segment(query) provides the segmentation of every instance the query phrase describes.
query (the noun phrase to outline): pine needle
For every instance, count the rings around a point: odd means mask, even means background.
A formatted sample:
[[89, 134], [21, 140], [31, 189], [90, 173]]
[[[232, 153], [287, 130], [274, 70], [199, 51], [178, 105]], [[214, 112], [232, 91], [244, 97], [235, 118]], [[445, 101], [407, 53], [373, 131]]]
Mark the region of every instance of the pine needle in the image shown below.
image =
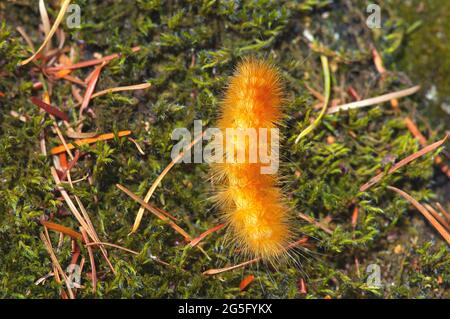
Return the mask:
[[[83, 139], [78, 140], [73, 143], [78, 146], [79, 146], [87, 144], [91, 144], [95, 143], [99, 141], [103, 141], [107, 140], [112, 139], [115, 137], [115, 133], [108, 133], [106, 134], [102, 134], [96, 137]], [[56, 155], [62, 152], [66, 151], [66, 149], [63, 144], [58, 146], [53, 148], [52, 147], [51, 153], [52, 155]], [[127, 130], [128, 131], [122, 131], [118, 132], [117, 136], [120, 137], [126, 136], [131, 134], [131, 131]], [[66, 145], [69, 150], [71, 150], [75, 148], [75, 146], [71, 143]]]
[[21, 66], [25, 65], [34, 60], [39, 53], [46, 47], [49, 42], [59, 26], [65, 14], [70, 3], [70, 0], [64, 0], [62, 4], [59, 12], [54, 24], [53, 25], [46, 37], [44, 41], [37, 51], [35, 51], [33, 55], [27, 59], [21, 62], [20, 63]]
[[419, 211], [432, 225], [441, 235], [446, 241], [450, 246], [450, 233], [448, 233], [445, 229], [433, 216], [427, 209], [416, 200], [408, 194], [405, 192], [397, 188], [392, 186], [388, 186], [388, 188], [394, 191], [400, 195], [413, 205], [415, 208], [419, 210]]
[[367, 99], [346, 104], [334, 106], [328, 109], [327, 114], [330, 114], [351, 109], [355, 109], [374, 105], [379, 104], [390, 101], [394, 99], [405, 97], [413, 94], [420, 90], [420, 86], [415, 86], [410, 88], [390, 93]]
[[[423, 148], [417, 152], [405, 158], [399, 162], [394, 165], [386, 174], [391, 174], [414, 160], [434, 150], [443, 144], [446, 141], [447, 137], [446, 135], [443, 139]], [[384, 171], [373, 178], [368, 182], [360, 187], [360, 192], [364, 192], [371, 187], [377, 183], [385, 176]]]
[[[183, 152], [182, 152], [174, 159], [171, 162], [163, 171], [154, 182], [147, 193], [144, 199], [144, 203], [148, 203], [152, 195], [156, 188], [160, 183], [165, 176], [176, 163], [184, 156], [185, 152], [192, 148], [192, 147], [204, 137], [205, 131], [203, 133], [191, 142]], [[138, 228], [142, 219], [145, 208], [141, 206], [137, 215], [132, 229], [130, 233], [131, 234], [137, 231]]]

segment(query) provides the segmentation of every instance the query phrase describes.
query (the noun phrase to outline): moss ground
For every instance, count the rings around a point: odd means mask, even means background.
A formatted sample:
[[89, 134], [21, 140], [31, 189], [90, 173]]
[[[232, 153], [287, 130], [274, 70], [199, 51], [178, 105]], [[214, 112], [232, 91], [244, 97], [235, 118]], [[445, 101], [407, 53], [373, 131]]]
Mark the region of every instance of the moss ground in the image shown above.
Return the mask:
[[[448, 181], [433, 164], [433, 152], [384, 179], [363, 194], [358, 189], [379, 171], [389, 168], [392, 159], [401, 159], [421, 149], [401, 120], [408, 114], [415, 120], [431, 142], [441, 138], [448, 127], [448, 116], [438, 110], [439, 116], [430, 119], [430, 113], [420, 111], [424, 105], [437, 110], [440, 104], [430, 102], [421, 94], [399, 100], [401, 112], [397, 113], [387, 104], [325, 116], [320, 126], [296, 145], [294, 140], [318, 113], [314, 108], [318, 101], [305, 86], [323, 91], [320, 53], [329, 57], [332, 72], [333, 98], [351, 100], [346, 89], [351, 86], [365, 99], [420, 83], [428, 88], [435, 80], [443, 101], [448, 97], [448, 64], [436, 69], [440, 78], [428, 73], [421, 83], [421, 76], [428, 64], [418, 58], [431, 54], [420, 49], [413, 55], [411, 43], [427, 36], [430, 25], [418, 26], [411, 6], [403, 13], [395, 1], [379, 1], [382, 9], [382, 29], [371, 30], [366, 27], [366, 1], [301, 1], [178, 1], [138, 0], [95, 1], [79, 0], [82, 26], [77, 30], [62, 26], [67, 35], [66, 45], [74, 45], [79, 60], [91, 59], [96, 51], [105, 55], [121, 51], [124, 56], [109, 63], [101, 74], [97, 90], [145, 82], [153, 84], [149, 90], [109, 94], [91, 101], [90, 106], [97, 116], [86, 118], [85, 131], [113, 132], [129, 129], [146, 154], [141, 156], [132, 142], [123, 137], [84, 148], [85, 155], [73, 170], [72, 179], [90, 175], [92, 183], [79, 182], [73, 191], [85, 205], [102, 240], [138, 251], [137, 257], [118, 250], [108, 250], [118, 275], [113, 277], [99, 253], [94, 254], [100, 278], [97, 294], [92, 293], [87, 262], [78, 298], [324, 298], [425, 298], [449, 297], [450, 261], [448, 246], [420, 214], [386, 186], [395, 185], [422, 202], [441, 201], [448, 209]], [[281, 155], [283, 163], [280, 171], [286, 196], [293, 213], [301, 212], [327, 224], [334, 231], [330, 235], [314, 225], [298, 220], [294, 225], [298, 233], [313, 237], [311, 251], [300, 250], [297, 259], [299, 265], [287, 264], [275, 269], [262, 264], [206, 278], [201, 272], [245, 261], [230, 254], [223, 241], [223, 230], [209, 236], [201, 243], [210, 260], [197, 249], [184, 247], [181, 236], [147, 213], [137, 234], [128, 236], [139, 206], [114, 185], [120, 183], [142, 197], [155, 179], [170, 162], [171, 132], [176, 127], [192, 128], [194, 119], [203, 119], [204, 125], [213, 126], [224, 85], [237, 62], [247, 55], [268, 58], [280, 68], [285, 86], [286, 102]], [[18, 62], [30, 55], [30, 50], [15, 28], [23, 25], [36, 45], [43, 40], [38, 31], [39, 15], [37, 2], [23, 0], [0, 2], [0, 91], [5, 93], [0, 102], [0, 298], [60, 298], [60, 287], [52, 278], [37, 286], [34, 282], [51, 271], [50, 259], [39, 237], [42, 227], [38, 220], [54, 215], [53, 221], [77, 229], [77, 221], [71, 216], [59, 216], [58, 212], [67, 208], [59, 196], [50, 173], [52, 158], [40, 155], [39, 135], [46, 130], [48, 148], [58, 145], [59, 141], [51, 131], [51, 121], [30, 102], [29, 98], [38, 94], [31, 87], [40, 76], [31, 70], [33, 66], [17, 67]], [[152, 203], [179, 218], [179, 224], [196, 236], [218, 224], [218, 212], [209, 199], [212, 193], [207, 164], [175, 165], [154, 193]], [[77, 117], [70, 85], [60, 81], [51, 90], [52, 103], [61, 107], [73, 120]], [[368, 286], [366, 267], [376, 263], [381, 269], [381, 287]], [[389, 72], [382, 80], [373, 63], [371, 45], [378, 49]], [[56, 256], [64, 267], [70, 263], [70, 244], [66, 239]], [[447, 38], [447, 46], [437, 48], [435, 59], [445, 62], [448, 51], [448, 23], [442, 30]], [[239, 282], [251, 273], [256, 279], [243, 293], [239, 289]], [[351, 224], [354, 200], [359, 206], [359, 217], [355, 231]], [[10, 115], [11, 109], [30, 118], [25, 123]], [[46, 1], [50, 16], [55, 17], [58, 11], [56, 4]], [[301, 294], [297, 285], [301, 278], [307, 283], [307, 294]], [[172, 268], [154, 262], [152, 254], [170, 263]], [[84, 79], [92, 69], [82, 69], [73, 73]], [[439, 1], [417, 1], [424, 3], [425, 13]], [[141, 45], [140, 52], [131, 53], [130, 47]], [[57, 233], [50, 233], [55, 246], [58, 241]], [[441, 9], [441, 16], [448, 16], [448, 10]]]

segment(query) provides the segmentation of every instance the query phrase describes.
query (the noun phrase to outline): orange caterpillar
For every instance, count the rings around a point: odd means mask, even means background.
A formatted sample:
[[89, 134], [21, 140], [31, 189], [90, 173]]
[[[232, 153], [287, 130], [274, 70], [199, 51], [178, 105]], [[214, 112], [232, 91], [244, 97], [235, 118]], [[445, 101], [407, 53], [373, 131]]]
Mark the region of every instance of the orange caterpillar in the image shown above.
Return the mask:
[[[286, 248], [291, 238], [291, 234], [288, 224], [288, 210], [283, 203], [281, 190], [277, 186], [278, 181], [275, 174], [262, 174], [261, 169], [264, 165], [259, 159], [255, 162], [229, 163], [224, 159], [224, 163], [213, 165], [214, 178], [221, 182], [222, 188], [216, 198], [222, 209], [224, 219], [229, 227], [229, 235], [241, 253], [271, 262], [279, 260], [286, 252]], [[281, 86], [277, 70], [271, 65], [264, 61], [253, 59], [246, 59], [239, 64], [235, 73], [232, 77], [221, 105], [221, 114], [217, 127], [224, 133], [229, 128], [241, 129], [254, 128], [258, 129], [262, 128], [271, 129], [276, 128], [282, 117], [281, 105], [283, 100]], [[246, 154], [250, 154], [249, 145], [249, 140], [239, 141], [228, 136], [224, 143], [234, 143], [235, 151], [240, 148], [245, 148]], [[272, 142], [267, 142], [269, 149]], [[258, 144], [258, 148], [263, 146]]]

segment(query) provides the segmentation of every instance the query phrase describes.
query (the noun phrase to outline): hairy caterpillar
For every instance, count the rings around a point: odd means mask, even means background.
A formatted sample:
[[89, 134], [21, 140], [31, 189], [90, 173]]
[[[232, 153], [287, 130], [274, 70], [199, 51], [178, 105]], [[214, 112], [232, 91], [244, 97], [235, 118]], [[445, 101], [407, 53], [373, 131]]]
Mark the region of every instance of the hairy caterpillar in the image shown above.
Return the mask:
[[[283, 203], [283, 196], [277, 185], [278, 181], [275, 174], [263, 174], [261, 170], [265, 164], [259, 159], [255, 162], [248, 161], [243, 162], [228, 162], [226, 157], [232, 152], [233, 157], [238, 150], [244, 150], [248, 157], [255, 145], [250, 143], [250, 139], [239, 140], [227, 134], [225, 141], [227, 149], [223, 163], [213, 165], [213, 180], [221, 184], [221, 189], [216, 196], [224, 219], [229, 227], [229, 235], [242, 253], [271, 262], [278, 260], [286, 253], [286, 247], [291, 237], [288, 220], [288, 210]], [[223, 132], [229, 129], [242, 129], [255, 128], [260, 133], [259, 129], [276, 129], [282, 117], [282, 91], [278, 72], [273, 66], [264, 61], [251, 58], [242, 61], [238, 66], [226, 90], [224, 99], [221, 104], [221, 113], [217, 126]], [[258, 152], [262, 147], [271, 148], [273, 142], [270, 131], [268, 142], [257, 143]], [[272, 153], [278, 150], [271, 149]], [[233, 147], [229, 148], [230, 142]]]

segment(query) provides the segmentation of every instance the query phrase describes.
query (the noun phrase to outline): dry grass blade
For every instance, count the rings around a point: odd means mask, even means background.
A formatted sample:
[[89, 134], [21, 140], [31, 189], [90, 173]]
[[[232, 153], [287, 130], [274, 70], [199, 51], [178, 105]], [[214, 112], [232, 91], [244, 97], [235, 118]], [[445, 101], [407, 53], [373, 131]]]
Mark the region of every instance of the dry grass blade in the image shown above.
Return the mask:
[[160, 219], [168, 222], [171, 227], [180, 234], [188, 241], [191, 241], [191, 236], [185, 231], [166, 216], [160, 212], [154, 207], [143, 200], [125, 187], [119, 184], [116, 184], [117, 189], [118, 188], [134, 200], [136, 201], [149, 211]]
[[413, 94], [417, 92], [420, 88], [420, 86], [415, 86], [410, 88], [390, 93], [367, 99], [346, 104], [334, 106], [328, 109], [327, 113], [330, 114], [335, 113], [339, 111], [344, 111], [346, 110], [360, 108], [387, 102], [393, 99], [405, 97]]
[[[144, 203], [148, 203], [153, 193], [164, 177], [177, 162], [182, 159], [186, 151], [190, 150], [193, 146], [203, 138], [205, 131], [192, 142], [186, 147], [186, 149], [182, 152], [174, 159], [171, 162], [163, 171], [158, 177], [152, 185], [146, 195], [144, 199]], [[131, 233], [135, 233], [138, 228], [142, 219], [145, 208], [142, 206], [139, 210], [134, 223]]]
[[450, 235], [445, 229], [433, 216], [427, 209], [416, 200], [408, 194], [405, 192], [397, 188], [392, 186], [388, 186], [388, 188], [394, 191], [400, 195], [413, 205], [415, 208], [419, 210], [422, 214], [432, 225], [441, 235], [446, 241], [449, 245], [450, 243]]
[[85, 245], [87, 246], [92, 246], [101, 245], [113, 247], [127, 252], [131, 253], [135, 255], [138, 255], [139, 253], [130, 249], [114, 244], [110, 243], [102, 242], [90, 242]]
[[120, 87], [116, 87], [107, 89], [97, 92], [91, 96], [92, 99], [110, 93], [127, 91], [138, 90], [146, 89], [152, 86], [151, 85], [150, 83], [143, 83], [141, 84], [133, 85]]
[[71, 287], [72, 286], [67, 276], [63, 270], [54, 252], [50, 243], [45, 236], [44, 233], [40, 233], [40, 237], [43, 242], [46, 249], [50, 256], [53, 265], [55, 266], [59, 273], [64, 279], [69, 295], [70, 299], [75, 299], [74, 294]]
[[95, 294], [97, 287], [97, 278], [96, 267], [91, 246], [89, 246], [89, 239], [86, 232], [83, 228], [84, 227], [80, 227], [80, 231], [86, 244], [86, 249], [87, 247], [90, 262], [91, 266], [92, 282], [93, 289], [93, 293]]
[[[52, 167], [51, 172], [59, 191], [63, 197], [72, 213], [75, 217], [79, 223], [86, 231], [93, 240], [97, 242], [100, 242], [94, 228], [93, 228], [89, 218], [82, 204], [76, 196], [74, 196], [82, 211], [82, 213], [79, 212], [72, 200], [65, 189], [61, 186], [61, 182], [59, 177], [54, 167]], [[115, 274], [114, 268], [108, 258], [107, 253], [104, 247], [100, 246], [100, 248], [104, 257], [113, 273]], [[86, 216], [87, 220], [84, 220]]]
[[[412, 161], [436, 149], [440, 146], [446, 141], [447, 137], [447, 136], [443, 138], [443, 139], [423, 148], [419, 151], [405, 158], [399, 162], [394, 165], [388, 172], [387, 174], [391, 174]], [[368, 182], [360, 187], [360, 191], [363, 192], [365, 191], [378, 182], [386, 175], [383, 173], [381, 173], [374, 177]]]
[[[39, 0], [39, 10], [41, 17], [43, 27], [46, 38], [50, 34], [51, 26], [47, 11], [45, 5], [44, 0]], [[46, 52], [51, 49], [51, 42], [49, 42], [46, 46], [44, 51]]]
[[33, 55], [27, 59], [19, 63], [23, 66], [27, 64], [36, 58], [36, 57], [47, 45], [56, 31], [64, 16], [70, 3], [70, 0], [64, 0], [62, 3], [60, 10], [56, 19], [55, 22], [50, 30], [49, 34], [46, 37], [44, 41], [37, 51], [35, 51]]
[[204, 239], [205, 237], [214, 232], [224, 227], [226, 225], [223, 223], [208, 230], [204, 232], [199, 236], [191, 241], [190, 244], [191, 247], [195, 247], [196, 245], [200, 243], [200, 241]]
[[145, 155], [145, 153], [137, 142], [137, 141], [130, 137], [128, 137], [129, 142], [130, 141], [134, 144], [141, 155]]
[[34, 52], [35, 50], [34, 45], [31, 40], [30, 38], [24, 29], [20, 26], [16, 28], [16, 29], [21, 35], [24, 39], [27, 44], [32, 50]]

